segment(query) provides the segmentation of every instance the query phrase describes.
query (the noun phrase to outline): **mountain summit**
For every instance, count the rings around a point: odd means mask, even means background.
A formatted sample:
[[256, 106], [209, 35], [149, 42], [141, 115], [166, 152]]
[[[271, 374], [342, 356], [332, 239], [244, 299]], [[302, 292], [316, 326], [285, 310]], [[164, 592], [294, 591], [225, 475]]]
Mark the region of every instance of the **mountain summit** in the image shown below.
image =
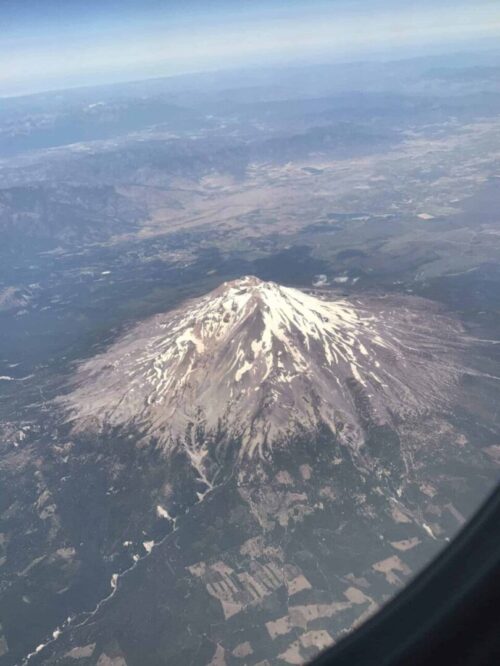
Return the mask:
[[455, 324], [437, 313], [426, 301], [378, 298], [346, 300], [331, 293], [311, 293], [250, 277], [224, 283], [210, 293], [166, 314], [158, 315], [134, 327], [104, 353], [80, 365], [74, 387], [65, 400], [78, 429], [131, 426], [156, 439], [167, 452], [181, 444], [189, 453], [193, 464], [201, 469], [207, 452], [226, 440], [239, 441], [240, 460], [264, 455], [295, 433], [311, 432], [326, 424], [344, 444], [356, 449], [363, 441], [363, 422], [382, 424], [392, 421], [396, 415], [415, 415], [442, 402], [452, 389], [459, 374], [452, 360], [451, 348], [458, 332]]

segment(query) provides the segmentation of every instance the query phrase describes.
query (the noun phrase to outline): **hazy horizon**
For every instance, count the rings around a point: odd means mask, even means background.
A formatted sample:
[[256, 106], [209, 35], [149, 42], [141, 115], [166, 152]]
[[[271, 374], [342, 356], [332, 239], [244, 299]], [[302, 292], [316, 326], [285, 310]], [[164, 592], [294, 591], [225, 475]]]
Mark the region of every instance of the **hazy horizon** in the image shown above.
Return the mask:
[[0, 56], [4, 64], [0, 77], [0, 98], [53, 90], [246, 67], [317, 62], [409, 57], [453, 50], [483, 49], [500, 35], [500, 8], [487, 0], [482, 0], [471, 7], [466, 2], [451, 3], [446, 0], [420, 3], [418, 7], [387, 0], [325, 2], [317, 0], [307, 3], [273, 1], [235, 4], [222, 0], [201, 3], [197, 1], [163, 3], [153, 0], [141, 3], [106, 1], [75, 2], [70, 5], [54, 0], [41, 3], [36, 0], [29, 0], [22, 5], [6, 0], [2, 8], [3, 35], [0, 39]]

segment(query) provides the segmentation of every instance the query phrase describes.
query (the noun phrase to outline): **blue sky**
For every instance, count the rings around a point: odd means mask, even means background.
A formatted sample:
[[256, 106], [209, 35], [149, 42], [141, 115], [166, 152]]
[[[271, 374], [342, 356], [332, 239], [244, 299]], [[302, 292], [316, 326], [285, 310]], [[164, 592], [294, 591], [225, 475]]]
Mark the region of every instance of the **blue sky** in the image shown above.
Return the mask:
[[422, 0], [411, 2], [391, 0], [230, 0], [0, 0], [0, 95], [18, 94], [43, 90], [251, 65], [318, 60], [345, 60], [366, 58], [391, 51], [400, 56], [410, 52], [461, 47], [466, 44], [492, 41], [500, 36], [500, 3], [496, 0]]

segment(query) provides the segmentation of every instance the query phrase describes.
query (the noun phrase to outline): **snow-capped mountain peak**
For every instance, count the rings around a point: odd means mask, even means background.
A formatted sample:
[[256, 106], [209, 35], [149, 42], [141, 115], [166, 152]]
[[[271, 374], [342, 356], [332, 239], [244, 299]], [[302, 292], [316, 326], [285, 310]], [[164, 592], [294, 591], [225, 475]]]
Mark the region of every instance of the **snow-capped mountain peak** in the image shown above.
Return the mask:
[[201, 470], [211, 442], [227, 439], [240, 440], [240, 459], [264, 454], [296, 431], [311, 431], [324, 423], [348, 445], [356, 448], [364, 439], [358, 413], [360, 398], [374, 421], [384, 424], [396, 413], [418, 413], [441, 401], [451, 391], [458, 373], [450, 359], [450, 340], [457, 338], [455, 324], [422, 306], [417, 298], [410, 303], [380, 298], [348, 300], [329, 294], [309, 293], [250, 276], [222, 284], [206, 296], [187, 302], [184, 306], [138, 325], [102, 354], [80, 365], [74, 390], [66, 398], [77, 427], [133, 426], [158, 439], [167, 452], [182, 443]]

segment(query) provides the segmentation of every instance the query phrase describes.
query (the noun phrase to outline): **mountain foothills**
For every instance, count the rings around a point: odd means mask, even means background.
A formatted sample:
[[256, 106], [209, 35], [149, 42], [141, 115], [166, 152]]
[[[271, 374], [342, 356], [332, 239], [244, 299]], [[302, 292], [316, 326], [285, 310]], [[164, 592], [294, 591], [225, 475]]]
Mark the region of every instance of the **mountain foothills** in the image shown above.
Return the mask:
[[500, 145], [498, 53], [485, 51], [388, 62], [266, 68], [161, 79], [3, 100], [0, 121], [0, 666], [284, 666], [304, 663], [367, 619], [450, 541], [499, 479], [500, 275]]

